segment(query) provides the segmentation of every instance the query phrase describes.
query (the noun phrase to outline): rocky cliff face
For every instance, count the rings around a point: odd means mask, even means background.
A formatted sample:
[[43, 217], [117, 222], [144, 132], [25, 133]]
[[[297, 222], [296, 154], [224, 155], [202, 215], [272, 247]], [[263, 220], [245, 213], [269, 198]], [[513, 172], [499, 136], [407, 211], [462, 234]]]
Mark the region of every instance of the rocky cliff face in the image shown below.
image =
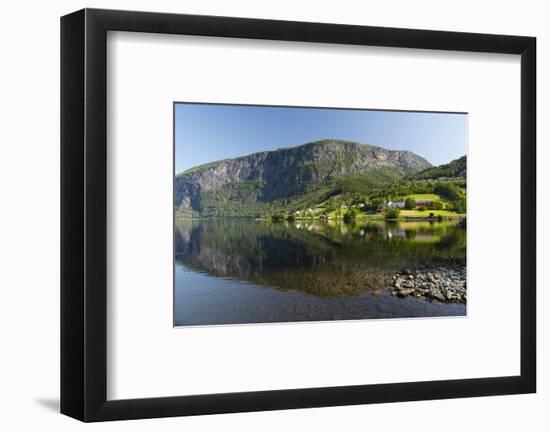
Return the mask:
[[201, 211], [201, 196], [209, 191], [225, 189], [240, 184], [247, 184], [248, 199], [264, 202], [300, 195], [328, 182], [333, 178], [351, 175], [368, 175], [369, 172], [382, 169], [391, 169], [404, 175], [418, 172], [431, 166], [426, 160], [408, 151], [394, 151], [354, 142], [335, 140], [323, 140], [296, 147], [256, 153], [239, 158], [224, 160], [188, 170], [176, 177], [175, 203], [177, 208]]

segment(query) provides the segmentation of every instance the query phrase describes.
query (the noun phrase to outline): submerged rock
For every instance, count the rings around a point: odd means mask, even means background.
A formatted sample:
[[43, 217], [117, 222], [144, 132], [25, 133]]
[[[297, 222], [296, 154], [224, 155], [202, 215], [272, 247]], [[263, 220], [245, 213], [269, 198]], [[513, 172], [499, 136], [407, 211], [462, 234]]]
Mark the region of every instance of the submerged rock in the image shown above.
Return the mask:
[[399, 273], [395, 274], [389, 284], [388, 288], [393, 296], [404, 298], [411, 296], [418, 297], [424, 297], [429, 300], [447, 303], [451, 302], [456, 303], [466, 303], [467, 299], [466, 278], [466, 268], [461, 266], [459, 267], [445, 267], [444, 266], [426, 269], [422, 268], [412, 269], [406, 269]]

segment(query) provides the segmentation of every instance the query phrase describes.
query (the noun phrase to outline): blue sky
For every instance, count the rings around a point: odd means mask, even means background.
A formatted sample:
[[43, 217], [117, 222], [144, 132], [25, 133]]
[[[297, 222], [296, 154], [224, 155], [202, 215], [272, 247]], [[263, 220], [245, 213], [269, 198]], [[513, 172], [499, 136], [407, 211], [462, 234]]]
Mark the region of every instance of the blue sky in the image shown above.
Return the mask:
[[176, 174], [198, 165], [224, 159], [246, 155], [256, 152], [295, 146], [322, 139], [338, 139], [355, 141], [394, 150], [409, 150], [423, 157], [434, 165], [443, 164], [466, 154], [467, 140], [467, 114], [461, 114], [334, 109], [270, 107], [238, 105], [190, 104], [178, 103], [175, 110], [175, 168]]

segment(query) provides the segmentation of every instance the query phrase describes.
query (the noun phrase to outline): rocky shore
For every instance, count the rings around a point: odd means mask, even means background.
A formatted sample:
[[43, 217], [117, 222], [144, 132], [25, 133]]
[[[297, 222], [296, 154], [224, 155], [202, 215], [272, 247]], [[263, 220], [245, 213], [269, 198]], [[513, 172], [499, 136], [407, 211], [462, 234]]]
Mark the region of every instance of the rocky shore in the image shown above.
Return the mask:
[[403, 298], [408, 297], [424, 297], [429, 300], [433, 300], [443, 302], [466, 303], [467, 299], [466, 274], [466, 267], [435, 267], [433, 268], [425, 268], [409, 269], [395, 274], [390, 281], [388, 288], [394, 296]]

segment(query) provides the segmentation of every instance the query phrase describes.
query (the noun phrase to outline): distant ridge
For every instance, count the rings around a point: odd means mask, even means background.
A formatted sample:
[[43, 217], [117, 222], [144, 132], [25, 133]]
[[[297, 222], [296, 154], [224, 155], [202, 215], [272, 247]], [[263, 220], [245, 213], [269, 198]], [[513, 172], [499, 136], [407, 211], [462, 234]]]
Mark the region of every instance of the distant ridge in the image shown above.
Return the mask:
[[412, 176], [415, 179], [431, 179], [450, 178], [461, 177], [465, 178], [467, 171], [467, 159], [465, 155], [461, 157], [443, 165], [428, 168]]

